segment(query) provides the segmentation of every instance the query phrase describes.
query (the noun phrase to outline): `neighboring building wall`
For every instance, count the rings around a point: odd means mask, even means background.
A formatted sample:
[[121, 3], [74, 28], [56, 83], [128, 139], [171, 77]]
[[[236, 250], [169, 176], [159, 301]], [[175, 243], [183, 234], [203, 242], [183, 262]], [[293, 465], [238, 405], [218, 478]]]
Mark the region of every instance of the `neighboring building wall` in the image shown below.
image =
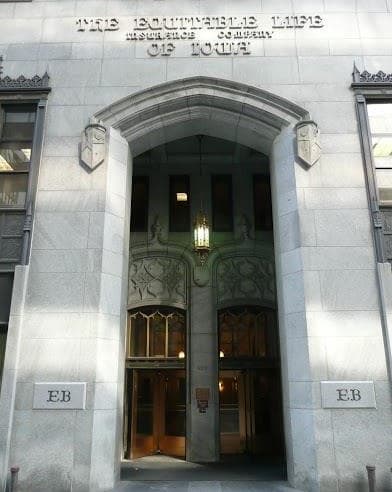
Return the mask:
[[[387, 373], [373, 243], [353, 93], [350, 88], [354, 60], [359, 69], [391, 71], [392, 5], [389, 0], [341, 1], [262, 0], [226, 1], [218, 6], [215, 0], [96, 1], [66, 1], [0, 2], [0, 54], [4, 54], [3, 73], [12, 77], [49, 72], [52, 92], [49, 97], [43, 153], [40, 169], [31, 255], [23, 306], [12, 314], [9, 331], [20, 321], [21, 338], [16, 376], [17, 380], [9, 461], [4, 459], [3, 480], [10, 465], [20, 465], [21, 491], [108, 490], [114, 483], [120, 458], [120, 440], [128, 244], [130, 164], [126, 142], [116, 130], [108, 129], [109, 152], [104, 164], [91, 172], [80, 166], [78, 148], [81, 133], [91, 116], [122, 97], [167, 81], [201, 75], [248, 84], [288, 99], [306, 109], [321, 129], [322, 158], [308, 170], [293, 156], [293, 118], [277, 104], [269, 123], [272, 130], [265, 138], [265, 153], [271, 150], [276, 259], [286, 422], [286, 439], [290, 483], [308, 491], [356, 491], [366, 488], [365, 464], [376, 464], [381, 491], [390, 489], [390, 425], [392, 417], [390, 383]], [[145, 44], [125, 40], [130, 15], [256, 15], [270, 31], [273, 15], [286, 16], [295, 12], [322, 16], [324, 28], [313, 18], [314, 27], [274, 29], [273, 38], [251, 40], [251, 54], [194, 56], [189, 52], [190, 41], [177, 43], [178, 48], [168, 56], [148, 56]], [[33, 383], [49, 381], [87, 381], [87, 410], [33, 411]], [[322, 409], [320, 381], [375, 381], [377, 409]], [[212, 113], [195, 120], [196, 107], [189, 115], [188, 134], [219, 125], [215, 135], [253, 146], [264, 146], [264, 138], [240, 116], [225, 129]], [[79, 17], [120, 17], [120, 31], [77, 31]], [[182, 131], [159, 124], [144, 141], [145, 149], [173, 138]], [[291, 125], [271, 144], [283, 125], [274, 127], [279, 115]], [[131, 152], [138, 155], [140, 148], [131, 145]], [[1, 428], [2, 438], [8, 434], [9, 428]], [[8, 344], [7, 353], [16, 348]]]

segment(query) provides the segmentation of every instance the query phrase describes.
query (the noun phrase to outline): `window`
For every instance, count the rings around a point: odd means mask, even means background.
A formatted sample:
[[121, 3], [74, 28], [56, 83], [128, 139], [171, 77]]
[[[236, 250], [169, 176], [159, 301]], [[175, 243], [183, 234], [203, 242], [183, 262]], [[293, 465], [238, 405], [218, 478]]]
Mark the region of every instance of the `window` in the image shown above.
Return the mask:
[[[275, 319], [273, 311], [251, 306], [245, 306], [243, 307], [234, 307], [221, 310], [218, 315], [219, 347], [220, 356], [225, 358], [252, 357], [260, 358], [267, 356], [267, 353], [271, 353], [272, 345], [269, 348], [267, 342], [269, 337], [271, 342], [275, 331]], [[270, 337], [267, 336], [271, 333]]]
[[184, 358], [186, 349], [185, 332], [185, 316], [184, 312], [176, 309], [161, 307], [149, 307], [132, 311], [129, 315], [129, 331], [127, 353], [128, 358]]
[[0, 109], [0, 222], [0, 269], [11, 269], [21, 261], [23, 237], [23, 230], [25, 217], [32, 149], [36, 116], [36, 105], [30, 104], [3, 104]]
[[131, 215], [131, 232], [147, 232], [148, 226], [148, 214], [149, 192], [149, 178], [146, 176], [134, 176], [132, 183], [132, 192]]
[[212, 206], [212, 226], [214, 231], [219, 232], [231, 232], [233, 229], [233, 214], [232, 191], [232, 179], [231, 175], [213, 175], [211, 178]]
[[371, 103], [367, 105], [371, 135], [373, 156], [376, 173], [376, 180], [380, 205], [392, 205], [392, 103]]
[[354, 66], [352, 87], [355, 93], [357, 114], [360, 133], [360, 137], [367, 188], [369, 205], [371, 214], [375, 244], [377, 262], [392, 262], [392, 126], [392, 76], [383, 74], [382, 71], [372, 74], [365, 70], [361, 72]]
[[31, 105], [19, 104], [21, 105], [3, 105], [2, 110], [1, 135], [0, 146], [0, 207], [10, 207], [23, 208], [25, 207], [28, 182], [28, 176], [30, 165], [36, 111], [35, 106]]
[[181, 176], [177, 175], [175, 176], [170, 176], [169, 205], [169, 228], [170, 232], [190, 232], [190, 191], [189, 176]]
[[253, 190], [254, 210], [255, 230], [258, 231], [272, 230], [272, 211], [271, 196], [269, 176], [261, 175], [255, 175], [253, 178]]

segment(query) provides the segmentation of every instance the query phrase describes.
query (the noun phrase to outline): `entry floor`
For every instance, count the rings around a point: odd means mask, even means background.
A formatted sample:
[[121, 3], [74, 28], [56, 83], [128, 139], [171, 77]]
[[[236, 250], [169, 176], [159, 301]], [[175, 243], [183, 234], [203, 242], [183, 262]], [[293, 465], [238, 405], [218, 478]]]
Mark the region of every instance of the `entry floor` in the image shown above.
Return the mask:
[[290, 488], [284, 479], [285, 467], [279, 463], [262, 463], [237, 456], [228, 458], [223, 463], [203, 464], [191, 463], [171, 457], [158, 455], [122, 462], [121, 481], [114, 490], [118, 492], [243, 492], [295, 492], [296, 489]]

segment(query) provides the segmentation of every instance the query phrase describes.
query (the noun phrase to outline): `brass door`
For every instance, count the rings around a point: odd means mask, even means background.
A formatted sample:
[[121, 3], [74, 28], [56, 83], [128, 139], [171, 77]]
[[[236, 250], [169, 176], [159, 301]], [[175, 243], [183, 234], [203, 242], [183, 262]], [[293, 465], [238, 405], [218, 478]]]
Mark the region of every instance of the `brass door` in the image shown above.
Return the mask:
[[186, 393], [185, 370], [134, 370], [134, 379], [132, 399], [131, 442], [131, 458], [136, 458], [153, 454], [163, 454], [180, 457], [185, 457], [185, 439]]

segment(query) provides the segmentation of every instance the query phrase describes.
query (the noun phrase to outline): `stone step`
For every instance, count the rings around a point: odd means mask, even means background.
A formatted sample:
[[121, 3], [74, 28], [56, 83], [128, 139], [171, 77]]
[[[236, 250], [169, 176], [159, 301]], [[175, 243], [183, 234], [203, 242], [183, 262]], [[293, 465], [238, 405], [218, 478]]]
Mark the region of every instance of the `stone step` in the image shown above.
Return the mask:
[[112, 492], [304, 492], [290, 487], [288, 483], [282, 481], [276, 482], [268, 481], [127, 481], [123, 481], [118, 483]]

